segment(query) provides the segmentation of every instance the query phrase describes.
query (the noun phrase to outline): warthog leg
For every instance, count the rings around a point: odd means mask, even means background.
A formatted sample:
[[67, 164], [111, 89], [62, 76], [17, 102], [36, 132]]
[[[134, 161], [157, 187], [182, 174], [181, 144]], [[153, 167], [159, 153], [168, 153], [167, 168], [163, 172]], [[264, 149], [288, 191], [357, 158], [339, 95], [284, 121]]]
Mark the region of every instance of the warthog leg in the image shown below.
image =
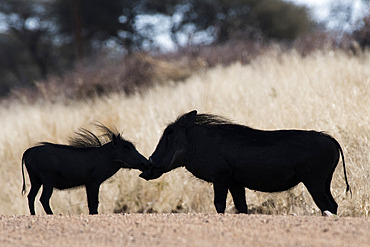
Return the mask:
[[329, 211], [334, 214], [338, 213], [337, 212], [337, 203], [333, 204], [332, 201], [333, 200], [331, 195], [330, 190], [325, 189], [323, 183], [316, 183], [312, 185], [309, 185], [305, 184], [308, 190], [316, 204], [318, 206], [322, 213], [324, 213], [324, 211]]
[[53, 187], [52, 185], [48, 183], [46, 185], [44, 182], [43, 186], [43, 190], [40, 199], [40, 201], [44, 209], [47, 214], [53, 214], [53, 213], [50, 207], [49, 201], [51, 197], [53, 191]]
[[334, 199], [331, 193], [330, 188], [331, 181], [332, 177], [332, 173], [327, 179], [325, 185], [325, 192], [333, 206], [333, 208], [331, 212], [331, 213], [336, 214], [337, 214], [337, 211], [338, 205]]
[[88, 184], [90, 185], [86, 185], [87, 198], [88, 202], [89, 214], [98, 214], [98, 207], [99, 201], [98, 196], [99, 198], [99, 190], [100, 184]]
[[28, 202], [30, 213], [31, 215], [35, 215], [35, 208], [34, 206], [35, 198], [41, 186], [41, 182], [37, 176], [36, 176], [31, 172], [29, 172], [29, 175], [31, 184], [31, 188], [29, 193], [27, 197], [28, 197]]
[[233, 185], [229, 187], [229, 189], [233, 199], [234, 203], [235, 206], [238, 211], [238, 213], [248, 213], [248, 210], [246, 202], [245, 193], [245, 188], [241, 186]]
[[213, 183], [214, 191], [214, 203], [217, 213], [223, 213], [225, 212], [228, 187], [226, 183], [220, 182], [215, 182]]

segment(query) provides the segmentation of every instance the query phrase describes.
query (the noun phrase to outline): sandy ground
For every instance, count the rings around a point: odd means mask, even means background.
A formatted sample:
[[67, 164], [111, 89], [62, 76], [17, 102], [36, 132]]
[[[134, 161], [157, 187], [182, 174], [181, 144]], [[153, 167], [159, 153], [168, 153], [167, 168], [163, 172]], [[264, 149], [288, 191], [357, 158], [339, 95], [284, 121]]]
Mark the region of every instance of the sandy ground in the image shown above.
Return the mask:
[[217, 214], [115, 214], [92, 216], [85, 215], [33, 216], [0, 216], [0, 246], [121, 246], [243, 246], [285, 246], [354, 246], [358, 247], [365, 246], [370, 246], [370, 220], [366, 218], [356, 218], [284, 216]]

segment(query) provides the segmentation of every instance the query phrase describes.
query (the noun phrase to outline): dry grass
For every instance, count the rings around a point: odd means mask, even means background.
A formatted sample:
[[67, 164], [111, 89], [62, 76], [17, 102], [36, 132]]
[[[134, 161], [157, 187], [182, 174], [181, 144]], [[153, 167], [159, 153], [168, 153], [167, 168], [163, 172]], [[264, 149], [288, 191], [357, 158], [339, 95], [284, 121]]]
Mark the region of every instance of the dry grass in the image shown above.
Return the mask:
[[[78, 127], [92, 127], [88, 124], [96, 120], [108, 125], [114, 125], [123, 132], [124, 136], [134, 142], [138, 150], [148, 157], [153, 151], [165, 126], [179, 115], [192, 109], [223, 115], [236, 122], [263, 129], [288, 129], [293, 128], [323, 130], [335, 137], [341, 144], [344, 150], [349, 180], [353, 193], [353, 198], [345, 194], [345, 185], [341, 162], [336, 169], [332, 183], [332, 192], [339, 205], [339, 216], [369, 216], [370, 204], [370, 118], [370, 53], [357, 57], [352, 57], [340, 52], [315, 53], [304, 58], [293, 52], [282, 54], [272, 50], [248, 65], [234, 64], [226, 68], [216, 67], [201, 74], [194, 75], [183, 83], [159, 85], [149, 90], [143, 95], [133, 95], [128, 97], [123, 94], [113, 94], [89, 101], [64, 103], [41, 101], [33, 104], [15, 103], [0, 106], [1, 127], [0, 132], [0, 171], [1, 177], [0, 214], [28, 214], [27, 197], [21, 197], [21, 157], [24, 150], [40, 141], [66, 143], [68, 139]], [[213, 193], [211, 185], [197, 180], [182, 168], [161, 176], [162, 177], [149, 183], [138, 177], [139, 172], [134, 170], [121, 170], [101, 186], [99, 213], [123, 212], [169, 212], [173, 211], [190, 212], [216, 212], [212, 203]], [[304, 186], [300, 185], [289, 191], [269, 194], [247, 190], [247, 202], [252, 212], [260, 213], [281, 214], [296, 213], [302, 215], [318, 215], [319, 211]], [[69, 191], [55, 191], [50, 202], [55, 213], [70, 214], [88, 213], [85, 192], [83, 188]], [[227, 213], [234, 210], [230, 195], [228, 200]], [[36, 214], [44, 214], [40, 204], [36, 200]]]

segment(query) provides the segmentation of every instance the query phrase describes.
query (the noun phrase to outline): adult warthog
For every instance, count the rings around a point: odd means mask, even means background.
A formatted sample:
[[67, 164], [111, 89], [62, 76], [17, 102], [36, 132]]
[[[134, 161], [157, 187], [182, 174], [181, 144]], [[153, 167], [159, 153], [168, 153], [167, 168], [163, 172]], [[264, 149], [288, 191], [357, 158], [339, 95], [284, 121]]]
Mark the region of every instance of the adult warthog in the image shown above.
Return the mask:
[[159, 177], [164, 173], [181, 166], [185, 166], [193, 175], [205, 181], [213, 183], [214, 193], [214, 204], [218, 214], [225, 211], [227, 194], [229, 189], [233, 198], [236, 209], [241, 213], [247, 213], [247, 206], [245, 196], [245, 187], [254, 190], [266, 192], [277, 192], [287, 190], [301, 182], [305, 185], [317, 205], [323, 213], [328, 210], [332, 213], [337, 213], [337, 205], [330, 191], [330, 183], [341, 153], [347, 192], [350, 188], [347, 179], [342, 149], [337, 141], [332, 137], [321, 132], [298, 130], [288, 130], [266, 131], [253, 129], [249, 127], [232, 123], [221, 117], [208, 114], [198, 114], [195, 110], [179, 117], [176, 121], [167, 126], [154, 152], [150, 158], [151, 167], [140, 175], [143, 179], [151, 180]]
[[86, 186], [89, 214], [98, 214], [98, 207], [99, 187], [103, 182], [114, 174], [121, 168], [147, 169], [149, 161], [138, 152], [132, 143], [122, 138], [121, 135], [113, 131], [102, 125], [98, 125], [105, 135], [110, 141], [102, 145], [98, 137], [88, 130], [82, 129], [78, 134], [77, 138], [72, 139], [71, 145], [61, 145], [49, 143], [42, 143], [25, 151], [22, 158], [22, 168], [23, 184], [22, 195], [26, 190], [23, 165], [27, 168], [31, 185], [30, 191], [28, 195], [29, 210], [32, 215], [35, 215], [34, 202], [35, 198], [42, 184], [43, 190], [40, 199], [41, 204], [48, 215], [53, 213], [50, 207], [49, 202], [54, 187], [61, 190], [81, 186]]

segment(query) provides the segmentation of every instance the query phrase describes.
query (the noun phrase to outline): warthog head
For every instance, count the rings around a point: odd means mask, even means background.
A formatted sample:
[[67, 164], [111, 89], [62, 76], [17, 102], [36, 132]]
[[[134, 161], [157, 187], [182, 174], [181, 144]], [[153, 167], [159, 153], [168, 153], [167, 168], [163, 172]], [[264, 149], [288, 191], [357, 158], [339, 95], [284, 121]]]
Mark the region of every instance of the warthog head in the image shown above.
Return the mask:
[[186, 137], [186, 131], [194, 125], [195, 119], [198, 111], [192, 111], [177, 119], [176, 121], [169, 125], [167, 127], [164, 131], [156, 148], [156, 149], [149, 159], [150, 163], [150, 169], [146, 170], [139, 176], [147, 180], [155, 179], [161, 176], [162, 174], [181, 166], [185, 164], [186, 158], [186, 154], [189, 147], [189, 143]]
[[127, 168], [138, 169], [142, 171], [147, 170], [150, 165], [149, 161], [137, 151], [134, 145], [130, 142], [125, 140], [119, 134], [117, 135], [112, 137], [112, 145], [113, 149], [112, 153], [113, 157], [113, 161], [121, 163], [121, 167], [123, 168]]

